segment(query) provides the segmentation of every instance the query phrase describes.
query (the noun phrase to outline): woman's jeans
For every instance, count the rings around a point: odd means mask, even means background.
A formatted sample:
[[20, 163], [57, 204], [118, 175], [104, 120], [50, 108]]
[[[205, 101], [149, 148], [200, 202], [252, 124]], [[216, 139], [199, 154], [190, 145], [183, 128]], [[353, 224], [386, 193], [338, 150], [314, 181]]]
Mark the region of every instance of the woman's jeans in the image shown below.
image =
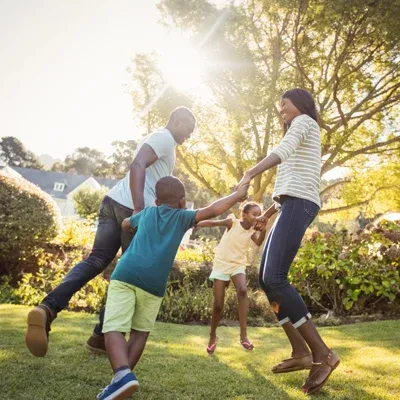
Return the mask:
[[259, 275], [260, 284], [267, 296], [271, 306], [277, 317], [280, 325], [290, 321], [296, 329], [312, 317], [311, 316], [298, 292], [290, 284], [288, 280], [288, 272], [301, 244], [302, 239], [306, 230], [317, 214], [319, 210], [319, 206], [308, 200], [298, 198], [289, 196], [281, 196], [281, 202], [282, 206], [278, 216], [269, 234], [263, 254]]
[[[124, 251], [128, 248], [133, 236], [132, 232], [123, 232], [121, 229], [121, 222], [132, 215], [133, 210], [122, 205], [107, 196], [106, 195], [100, 206], [99, 213], [98, 225], [92, 250], [89, 256], [70, 270], [59, 285], [50, 292], [44, 299], [42, 303], [50, 307], [55, 315], [66, 307], [72, 296], [82, 288], [85, 284], [104, 271], [114, 258], [120, 248]], [[97, 334], [101, 334], [104, 315], [104, 308], [100, 314], [100, 319], [94, 330]]]

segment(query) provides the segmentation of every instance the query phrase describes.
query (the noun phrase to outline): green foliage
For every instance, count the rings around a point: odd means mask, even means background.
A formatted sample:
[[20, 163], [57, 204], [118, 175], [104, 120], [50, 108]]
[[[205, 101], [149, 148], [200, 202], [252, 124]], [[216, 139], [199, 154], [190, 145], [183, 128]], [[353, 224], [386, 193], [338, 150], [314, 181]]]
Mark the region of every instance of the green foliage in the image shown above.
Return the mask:
[[[213, 303], [213, 292], [212, 283], [208, 280], [211, 270], [211, 265], [208, 263], [197, 264], [192, 261], [181, 261], [175, 265], [170, 277], [165, 297], [162, 304], [158, 318], [161, 321], [178, 323], [197, 322], [209, 323], [211, 319]], [[249, 306], [248, 321], [250, 325], [264, 325], [266, 323], [275, 321], [275, 317], [268, 303], [266, 296], [258, 287], [254, 288], [254, 279], [253, 282], [248, 281], [248, 290]], [[238, 321], [238, 307], [236, 291], [232, 283], [226, 291], [223, 318], [234, 321]], [[249, 278], [255, 275], [250, 273]], [[249, 267], [249, 270], [254, 270], [254, 268]]]
[[110, 167], [108, 163], [104, 154], [96, 149], [92, 149], [88, 147], [82, 147], [75, 150], [72, 155], [67, 156], [64, 163], [64, 167], [65, 171], [74, 170], [79, 174], [88, 176], [92, 176], [107, 177], [109, 172]]
[[15, 292], [16, 290], [11, 284], [11, 277], [9, 276], [4, 276], [0, 281], [0, 304], [5, 303], [16, 304], [20, 303], [18, 297]]
[[339, 316], [349, 312], [356, 313], [369, 310], [374, 311], [378, 303], [385, 303], [389, 308], [398, 297], [400, 293], [400, 246], [391, 232], [376, 228], [372, 228], [355, 235], [347, 236], [345, 232], [336, 234], [327, 233], [323, 235], [316, 232], [313, 233], [311, 238], [304, 243], [297, 256], [290, 274], [291, 282], [313, 306], [325, 311], [332, 310]]
[[[167, 83], [163, 77], [157, 55], [140, 54], [133, 58], [132, 75], [132, 98], [136, 109], [142, 110], [142, 123], [148, 132], [165, 121], [169, 113], [177, 103], [191, 107], [197, 116], [198, 124], [190, 145], [177, 150], [178, 158], [183, 168], [213, 196], [225, 195], [241, 177], [244, 171], [258, 162], [275, 147], [282, 137], [281, 119], [277, 109], [280, 97], [287, 90], [297, 86], [307, 89], [313, 94], [319, 109], [322, 138], [323, 174], [341, 166], [356, 165], [362, 170], [370, 167], [371, 157], [378, 164], [392, 155], [400, 140], [397, 127], [399, 118], [400, 76], [398, 61], [400, 29], [400, 6], [389, 0], [375, 1], [355, 0], [350, 3], [346, 0], [289, 1], [285, 0], [236, 2], [221, 10], [206, 0], [164, 0], [157, 4], [162, 13], [162, 22], [172, 30], [176, 30], [190, 38], [195, 46], [201, 43], [199, 50], [207, 66], [201, 90], [189, 90], [185, 93], [165, 89]], [[275, 170], [253, 179], [254, 198], [259, 201], [265, 192], [273, 188]], [[372, 190], [355, 191], [357, 197], [347, 196], [345, 206], [369, 200], [372, 195], [384, 193], [385, 182], [375, 180]]]
[[134, 157], [134, 153], [137, 146], [137, 142], [133, 140], [129, 140], [125, 142], [123, 141], [117, 141], [111, 142], [115, 150], [111, 157], [112, 162], [111, 163], [110, 171], [110, 175], [116, 178], [121, 178], [127, 173], [132, 162]]
[[77, 191], [73, 196], [74, 205], [77, 213], [81, 218], [94, 218], [97, 216], [100, 205], [104, 197], [108, 190], [105, 186], [98, 190], [87, 188], [89, 187], [85, 187]]
[[4, 274], [8, 273], [17, 274], [22, 270], [21, 263], [35, 253], [39, 247], [55, 238], [59, 229], [60, 215], [57, 206], [51, 197], [32, 184], [22, 179], [11, 179], [0, 175], [0, 238], [0, 274]]
[[[46, 295], [53, 288], [58, 285], [66, 274], [65, 266], [61, 263], [53, 263], [51, 267], [41, 267], [36, 274], [26, 273], [23, 277], [18, 287], [13, 293], [18, 300], [13, 302], [21, 304], [33, 306], [38, 305]], [[86, 285], [72, 297], [68, 305], [67, 309], [77, 311], [82, 310], [90, 312], [99, 312], [104, 305], [105, 295], [107, 290], [108, 284], [106, 280], [99, 275]]]
[[215, 249], [218, 244], [216, 240], [212, 240], [207, 238], [203, 239], [200, 239], [197, 244], [189, 247], [183, 248], [179, 250], [176, 257], [176, 261], [182, 261], [202, 263], [212, 263], [214, 258]]
[[55, 240], [58, 243], [62, 245], [77, 247], [81, 247], [85, 248], [89, 247], [93, 244], [95, 235], [94, 221], [91, 217], [83, 220], [78, 220], [71, 218], [69, 219], [64, 219], [62, 224], [62, 228], [59, 234]]
[[0, 140], [0, 165], [5, 164], [11, 166], [30, 168], [37, 169], [44, 169], [42, 164], [35, 154], [25, 148], [21, 141], [14, 137], [2, 137]]

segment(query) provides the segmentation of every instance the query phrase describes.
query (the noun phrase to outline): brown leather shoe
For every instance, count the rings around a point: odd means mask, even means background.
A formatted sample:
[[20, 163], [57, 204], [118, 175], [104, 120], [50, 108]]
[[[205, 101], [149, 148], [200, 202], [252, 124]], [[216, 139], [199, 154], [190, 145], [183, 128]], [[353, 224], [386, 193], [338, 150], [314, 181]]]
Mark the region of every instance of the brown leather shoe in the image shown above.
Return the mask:
[[56, 317], [50, 308], [43, 304], [41, 304], [29, 312], [27, 322], [28, 322], [28, 326], [25, 339], [26, 344], [29, 350], [34, 356], [38, 357], [42, 357], [46, 355], [48, 349], [49, 333], [51, 329], [50, 326], [52, 322]]
[[337, 368], [340, 363], [339, 357], [331, 350], [329, 354], [325, 361], [321, 363], [312, 363], [312, 367], [310, 371], [309, 375], [305, 383], [302, 388], [303, 392], [308, 395], [317, 393], [327, 382], [332, 372]]
[[99, 335], [94, 332], [93, 332], [91, 336], [87, 341], [85, 347], [90, 351], [99, 354], [107, 354], [105, 346], [104, 335]]
[[307, 369], [311, 369], [312, 365], [312, 357], [311, 353], [298, 357], [291, 357], [282, 361], [278, 364], [273, 367], [272, 371], [274, 374], [291, 372], [296, 371]]

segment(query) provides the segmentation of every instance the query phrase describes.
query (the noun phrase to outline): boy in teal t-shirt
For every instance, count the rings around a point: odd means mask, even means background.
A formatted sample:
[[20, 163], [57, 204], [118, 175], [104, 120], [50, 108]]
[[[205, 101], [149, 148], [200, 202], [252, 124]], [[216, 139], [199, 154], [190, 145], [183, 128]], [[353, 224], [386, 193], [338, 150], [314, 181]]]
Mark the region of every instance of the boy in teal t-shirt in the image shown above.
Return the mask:
[[[149, 207], [123, 221], [122, 230], [133, 229], [136, 233], [129, 247], [122, 256], [112, 275], [108, 291], [103, 330], [107, 352], [114, 374], [112, 381], [96, 398], [103, 400], [121, 399], [128, 398], [138, 387], [138, 382], [132, 370], [138, 362], [143, 351], [150, 331], [154, 326], [165, 291], [168, 277], [184, 233], [198, 222], [221, 215], [239, 201], [244, 200], [247, 196], [248, 185], [202, 209], [192, 211], [186, 209], [185, 188], [180, 180], [170, 175], [159, 180], [155, 186], [157, 207]], [[130, 333], [130, 338], [127, 343], [123, 333]]]

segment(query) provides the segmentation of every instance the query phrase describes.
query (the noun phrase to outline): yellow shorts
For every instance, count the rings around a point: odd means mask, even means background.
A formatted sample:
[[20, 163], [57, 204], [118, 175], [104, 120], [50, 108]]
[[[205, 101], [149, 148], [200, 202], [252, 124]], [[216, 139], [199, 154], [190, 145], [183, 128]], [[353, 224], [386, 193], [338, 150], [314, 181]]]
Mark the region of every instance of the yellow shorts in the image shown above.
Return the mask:
[[139, 288], [127, 283], [115, 280], [111, 280], [108, 290], [103, 329], [103, 333], [114, 331], [128, 333], [133, 329], [139, 331], [149, 332], [153, 329], [163, 298], [158, 296], [153, 295]]

